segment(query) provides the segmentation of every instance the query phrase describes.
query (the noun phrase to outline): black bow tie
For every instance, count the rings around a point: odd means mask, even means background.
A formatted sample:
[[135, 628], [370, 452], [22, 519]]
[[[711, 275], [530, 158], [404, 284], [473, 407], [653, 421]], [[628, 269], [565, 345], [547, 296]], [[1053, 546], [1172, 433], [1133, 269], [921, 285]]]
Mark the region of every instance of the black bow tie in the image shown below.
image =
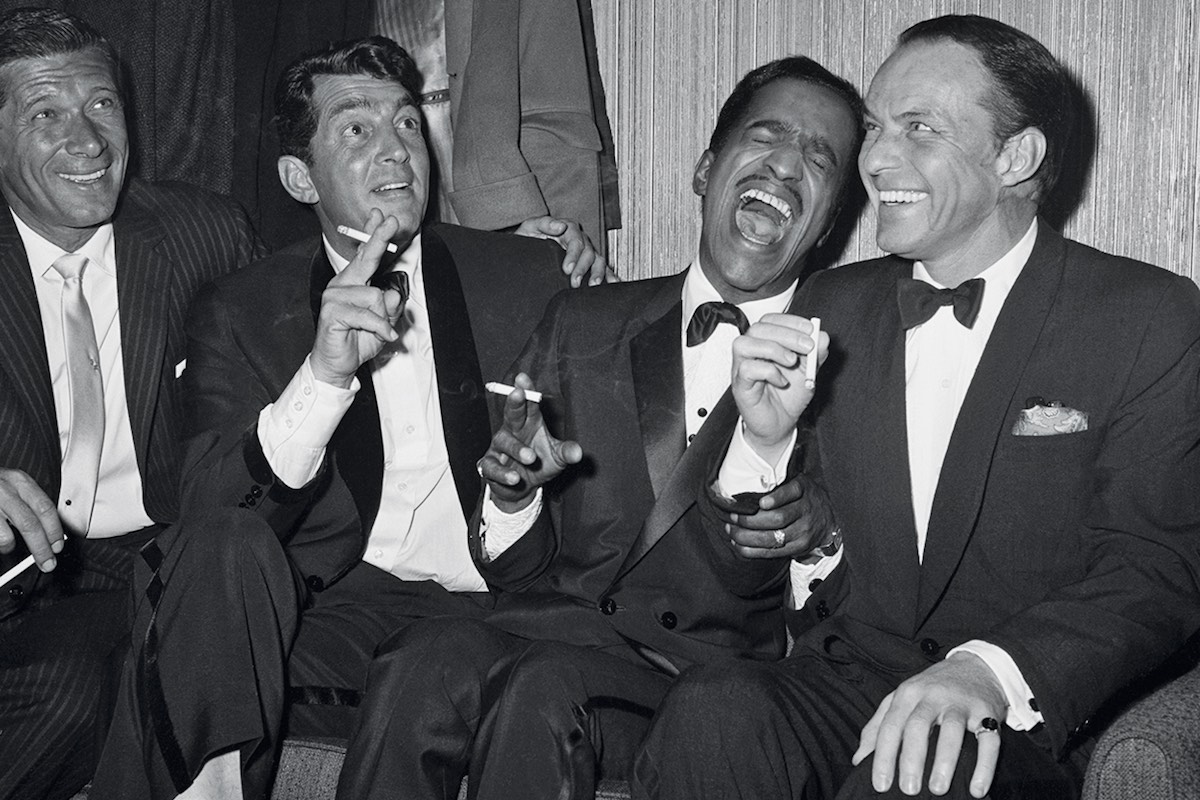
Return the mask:
[[698, 306], [695, 310], [688, 326], [686, 339], [688, 347], [696, 346], [708, 340], [719, 323], [726, 323], [736, 325], [740, 333], [745, 333], [749, 326], [746, 316], [737, 306], [726, 302], [705, 302]]
[[376, 274], [369, 280], [371, 285], [383, 291], [390, 289], [397, 291], [400, 296], [400, 305], [402, 309], [410, 295], [408, 275], [400, 269]]
[[952, 305], [955, 318], [966, 328], [972, 328], [979, 312], [986, 280], [979, 278], [969, 279], [954, 289], [939, 289], [923, 281], [911, 278], [901, 278], [897, 284], [897, 298], [902, 326], [906, 330], [928, 321], [941, 306]]

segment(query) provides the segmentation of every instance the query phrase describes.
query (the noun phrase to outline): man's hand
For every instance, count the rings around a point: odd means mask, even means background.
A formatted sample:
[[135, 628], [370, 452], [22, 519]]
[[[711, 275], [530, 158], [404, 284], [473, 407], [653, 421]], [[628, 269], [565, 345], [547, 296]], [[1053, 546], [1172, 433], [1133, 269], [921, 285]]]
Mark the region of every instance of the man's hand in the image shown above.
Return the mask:
[[773, 463], [782, 455], [800, 416], [812, 398], [813, 390], [805, 387], [805, 363], [808, 358], [817, 357], [820, 364], [828, 354], [828, 335], [821, 331], [818, 343], [811, 338], [813, 327], [808, 319], [788, 314], [766, 314], [743, 335], [734, 340], [731, 389], [745, 426], [744, 433], [746, 441], [767, 463]]
[[[805, 555], [822, 544], [835, 525], [833, 513], [823, 488], [801, 473], [758, 499], [758, 510], [753, 513], [740, 513], [727, 505], [721, 496], [714, 494], [713, 502], [722, 519], [734, 550], [744, 558], [792, 558]], [[776, 531], [783, 532], [783, 545], [778, 544]]]
[[47, 573], [56, 567], [55, 554], [62, 552], [65, 539], [55, 504], [32, 478], [21, 470], [0, 468], [0, 553], [6, 554], [13, 551], [18, 533], [24, 541], [40, 570]]
[[567, 251], [562, 266], [564, 274], [569, 275], [572, 288], [578, 288], [586, 278], [589, 287], [605, 282], [615, 282], [620, 280], [608, 266], [606, 259], [599, 252], [578, 222], [550, 216], [528, 219], [515, 229], [515, 233], [523, 236], [554, 239]]
[[934, 761], [928, 780], [929, 791], [935, 795], [944, 795], [948, 790], [958, 761], [964, 735], [977, 736], [977, 759], [969, 787], [972, 797], [983, 798], [990, 789], [1000, 748], [1001, 735], [999, 729], [985, 729], [984, 718], [1003, 725], [1007, 710], [1005, 695], [996, 676], [983, 660], [970, 653], [957, 653], [907, 680], [884, 699], [861, 733], [859, 746], [852, 759], [856, 766], [873, 752], [872, 783], [877, 792], [889, 790], [898, 769], [900, 790], [914, 796], [921, 788], [931, 726], [940, 725]]
[[577, 442], [557, 440], [547, 432], [538, 404], [526, 400], [524, 391], [533, 388], [531, 378], [520, 372], [514, 380], [515, 387], [505, 401], [503, 423], [493, 438], [489, 450], [479, 462], [480, 474], [488, 481], [494, 502], [501, 511], [512, 513], [528, 505], [536, 489], [561, 474], [569, 464], [579, 463], [583, 451]]
[[400, 223], [393, 217], [384, 218], [379, 210], [372, 210], [365, 227], [371, 239], [359, 246], [357, 254], [344, 270], [332, 279], [323, 293], [310, 363], [315, 379], [343, 388], [348, 388], [357, 369], [381, 350], [385, 344], [397, 340], [395, 326], [401, 311], [401, 297], [395, 290], [383, 291], [368, 284], [377, 270], [390, 238], [397, 233]]

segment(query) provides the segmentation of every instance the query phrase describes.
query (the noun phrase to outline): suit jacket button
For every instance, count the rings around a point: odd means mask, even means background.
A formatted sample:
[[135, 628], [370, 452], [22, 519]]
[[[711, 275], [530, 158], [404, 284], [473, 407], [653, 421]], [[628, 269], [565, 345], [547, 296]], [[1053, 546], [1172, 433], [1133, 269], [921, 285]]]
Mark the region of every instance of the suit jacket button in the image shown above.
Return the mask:
[[677, 617], [672, 611], [665, 611], [660, 618], [660, 623], [666, 630], [672, 630], [676, 627], [678, 622]]
[[255, 498], [261, 497], [263, 492], [262, 487], [258, 485], [253, 485], [250, 491], [250, 495]]
[[818, 587], [823, 583], [822, 579], [818, 578], [813, 578], [808, 585], [808, 589], [810, 593], [815, 592]]
[[325, 587], [324, 581], [320, 576], [314, 575], [307, 576], [306, 582], [311, 591], [316, 592], [322, 591]]
[[9, 588], [8, 593], [11, 599], [15, 601], [20, 600], [23, 596], [24, 591], [22, 586], [18, 585]]
[[922, 652], [927, 656], [934, 656], [940, 651], [940, 645], [935, 639], [929, 638], [925, 638], [920, 641], [919, 645]]
[[615, 614], [617, 607], [614, 599], [610, 597], [603, 598], [599, 604], [600, 611], [606, 615], [611, 615]]
[[829, 607], [825, 600], [818, 601], [816, 608], [816, 613], [819, 619], [822, 620], [827, 619], [831, 614]]

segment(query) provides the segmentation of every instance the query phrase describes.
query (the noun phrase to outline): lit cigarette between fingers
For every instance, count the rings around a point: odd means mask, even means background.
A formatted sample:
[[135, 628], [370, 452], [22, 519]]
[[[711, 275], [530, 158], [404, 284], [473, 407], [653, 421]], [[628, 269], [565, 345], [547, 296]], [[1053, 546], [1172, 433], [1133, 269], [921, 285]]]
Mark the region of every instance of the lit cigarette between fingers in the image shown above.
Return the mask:
[[[504, 396], [508, 396], [517, 387], [499, 382], [487, 382], [485, 385], [486, 390], [492, 393]], [[542, 401], [543, 397], [542, 393], [538, 391], [529, 389], [523, 390], [527, 401], [538, 403]]]
[[805, 387], [811, 390], [815, 388], [815, 380], [817, 371], [819, 340], [821, 324], [821, 319], [814, 316], [811, 320], [812, 328], [811, 337], [814, 343], [812, 351], [808, 355], [806, 359], [805, 370]]
[[[370, 235], [364, 232], [345, 225], [340, 225], [336, 228], [338, 232], [360, 242], [365, 243], [370, 240]], [[386, 246], [387, 251], [393, 253], [398, 253], [398, 248], [395, 243], [389, 242]]]

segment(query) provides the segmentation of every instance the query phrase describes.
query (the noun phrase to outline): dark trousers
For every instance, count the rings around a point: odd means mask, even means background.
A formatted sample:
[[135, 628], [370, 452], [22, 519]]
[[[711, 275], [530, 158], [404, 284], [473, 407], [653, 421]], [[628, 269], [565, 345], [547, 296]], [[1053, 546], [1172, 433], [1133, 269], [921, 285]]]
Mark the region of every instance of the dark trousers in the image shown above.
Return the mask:
[[[371, 667], [366, 702], [353, 736], [339, 782], [338, 797], [347, 800], [456, 798], [462, 777], [469, 773], [469, 796], [481, 800], [511, 800], [515, 798], [592, 798], [598, 777], [626, 778], [635, 751], [671, 679], [645, 662], [619, 639], [601, 647], [519, 637], [478, 619], [430, 619], [412, 624], [382, 644]], [[557, 639], [571, 639], [571, 630], [556, 631]]]
[[132, 563], [138, 548], [159, 530], [154, 527], [111, 539], [69, 539], [54, 571], [39, 576], [22, 609], [0, 623], [0, 798], [7, 800], [53, 800], [73, 796], [91, 777], [109, 717], [117, 679], [129, 638]]
[[137, 565], [138, 585], [147, 589], [136, 597], [133, 653], [124, 672], [113, 723], [93, 786], [93, 799], [171, 798], [189, 785], [210, 757], [236, 748], [241, 754], [244, 798], [267, 798], [279, 747], [285, 734], [348, 736], [366, 683], [367, 669], [378, 642], [416, 618], [444, 614], [471, 615], [484, 613], [487, 595], [454, 594], [433, 582], [405, 582], [363, 562], [322, 592], [310, 593], [270, 527], [253, 513], [227, 509], [205, 519], [191, 520], [158, 541], [158, 547]]
[[[906, 677], [867, 664], [835, 636], [829, 636], [821, 650], [804, 650], [782, 661], [770, 664], [746, 662], [702, 667], [685, 673], [667, 696], [635, 762], [632, 797], [663, 800], [789, 798], [796, 800], [850, 800], [905, 797], [894, 780], [891, 792], [878, 795], [871, 785], [871, 757], [854, 768], [851, 763], [861, 731], [883, 699]], [[1064, 764], [1055, 761], [1036, 733], [1019, 733], [1002, 726], [1000, 755], [990, 796], [994, 800], [1058, 800], [1079, 796], [1087, 757], [1080, 753]], [[976, 761], [975, 739], [967, 734], [947, 798], [969, 800], [968, 783]], [[929, 744], [929, 757], [919, 797], [930, 798], [927, 779], [936, 743], [936, 727]]]

